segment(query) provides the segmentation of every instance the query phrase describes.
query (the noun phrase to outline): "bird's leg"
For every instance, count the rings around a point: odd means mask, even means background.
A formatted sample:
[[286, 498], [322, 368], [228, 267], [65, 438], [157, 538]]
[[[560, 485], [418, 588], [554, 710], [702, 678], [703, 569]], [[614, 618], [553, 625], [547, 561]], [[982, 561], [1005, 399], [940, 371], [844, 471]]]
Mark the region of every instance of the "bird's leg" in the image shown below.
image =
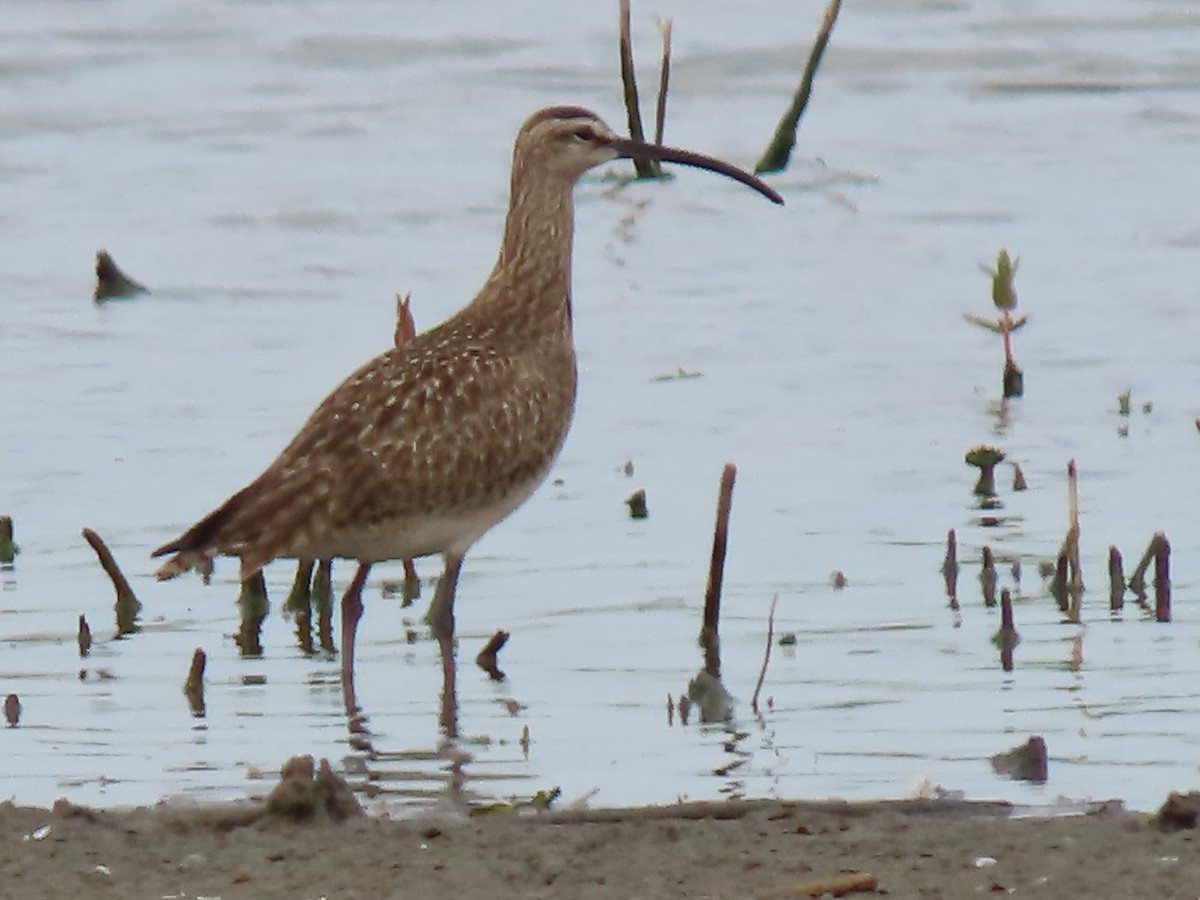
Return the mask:
[[420, 583], [419, 576], [415, 567], [415, 561], [410, 558], [403, 560], [404, 571], [405, 575], [403, 590], [403, 596], [402, 607], [410, 606], [420, 595]]
[[438, 584], [427, 618], [438, 641], [442, 665], [443, 681], [440, 722], [444, 734], [449, 738], [458, 738], [456, 675], [456, 662], [454, 654], [454, 623], [453, 606], [459, 574], [464, 556], [445, 554], [445, 570]]
[[343, 694], [347, 715], [352, 716], [358, 711], [354, 687], [354, 649], [357, 625], [364, 609], [361, 594], [371, 567], [370, 563], [360, 562], [354, 577], [342, 598], [342, 678]]
[[440, 639], [444, 636], [453, 638], [455, 626], [453, 609], [458, 579], [464, 556], [447, 554], [444, 556], [445, 566], [444, 572], [438, 583], [426, 620], [430, 625], [435, 636]]

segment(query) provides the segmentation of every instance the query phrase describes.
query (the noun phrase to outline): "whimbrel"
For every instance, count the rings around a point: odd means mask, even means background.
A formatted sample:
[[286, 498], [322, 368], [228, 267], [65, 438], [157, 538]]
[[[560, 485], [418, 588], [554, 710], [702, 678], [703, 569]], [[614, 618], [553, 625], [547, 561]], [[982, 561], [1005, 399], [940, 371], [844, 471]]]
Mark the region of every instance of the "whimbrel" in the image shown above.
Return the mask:
[[428, 615], [435, 634], [445, 644], [454, 633], [453, 603], [464, 555], [482, 535], [521, 505], [544, 480], [566, 437], [576, 398], [576, 366], [571, 313], [571, 267], [574, 184], [587, 169], [617, 158], [649, 158], [706, 169], [739, 180], [779, 204], [781, 197], [757, 178], [729, 164], [693, 152], [637, 142], [617, 135], [592, 111], [564, 105], [540, 110], [523, 123], [514, 146], [510, 199], [500, 251], [494, 269], [474, 300], [445, 322], [377, 356], [348, 377], [315, 410], [292, 441], [260, 476], [176, 539], [155, 550], [153, 556], [174, 554], [156, 573], [160, 580], [172, 578], [211, 555], [238, 556], [243, 580], [277, 557], [355, 559], [359, 567], [342, 603], [343, 680], [352, 674], [354, 634], [362, 609], [361, 590], [373, 562], [441, 554], [446, 564]]

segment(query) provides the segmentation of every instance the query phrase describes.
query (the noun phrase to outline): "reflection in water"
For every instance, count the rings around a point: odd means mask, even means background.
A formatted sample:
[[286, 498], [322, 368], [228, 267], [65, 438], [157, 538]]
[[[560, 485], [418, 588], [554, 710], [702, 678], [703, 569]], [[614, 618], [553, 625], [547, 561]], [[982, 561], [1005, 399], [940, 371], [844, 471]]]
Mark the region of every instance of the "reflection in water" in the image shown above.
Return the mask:
[[[770, 724], [781, 755], [757, 754], [734, 774], [750, 795], [895, 797], [918, 771], [973, 796], [1037, 803], [1118, 782], [1141, 809], [1194, 775], [1199, 752], [1183, 722], [1200, 704], [1189, 692], [1164, 702], [1173, 685], [1192, 679], [1200, 625], [1185, 614], [1156, 627], [1141, 610], [1112, 623], [1097, 592], [1084, 669], [1090, 703], [1120, 727], [1079, 734], [1058, 609], [1049, 597], [1022, 605], [1022, 673], [996, 674], [995, 619], [951, 586], [936, 596], [937, 537], [956, 524], [972, 582], [984, 542], [1004, 559], [1054, 559], [1063, 535], [1047, 475], [1076, 453], [1092, 475], [1081, 560], [1097, 585], [1109, 546], [1165, 529], [1183, 560], [1198, 555], [1193, 425], [1197, 358], [1187, 319], [1197, 234], [1189, 179], [1196, 142], [1194, 36], [1179, 24], [1179, 0], [1095, 1], [1084, 15], [1042, 16], [992, 4], [877, 4], [829, 83], [859, 114], [822, 118], [832, 184], [798, 166], [778, 184], [829, 213], [820, 226], [786, 213], [764, 230], [754, 198], [636, 184], [626, 194], [640, 216], [629, 241], [608, 236], [625, 213], [599, 179], [582, 186], [581, 246], [618, 245], [576, 271], [582, 359], [591, 387], [557, 471], [571, 487], [539, 493], [493, 540], [480, 570], [546, 651], [507, 666], [527, 684], [537, 738], [527, 762], [515, 742], [522, 725], [497, 715], [490, 744], [473, 741], [475, 679], [457, 683], [471, 786], [502, 797], [540, 779], [572, 796], [599, 786], [601, 803], [669, 802], [680, 794], [712, 796], [728, 727], [644, 728], [695, 672], [692, 567], [709, 533], [708, 475], [736, 453], [744, 464], [719, 673], [738, 701], [759, 670], [761, 622], [732, 612], [747, 598], [792, 597], [804, 650], [772, 659]], [[504, 134], [543, 99], [547, 61], [564, 93], [593, 90], [590, 50], [611, 47], [611, 14], [574, 3], [567, 40], [558, 20], [514, 18], [503, 4], [475, 4], [474, 31], [498, 35], [503, 54], [465, 54], [461, 23], [413, 3], [430, 90], [363, 93], [363, 71], [295, 52], [321, 23], [294, 28], [283, 5], [202, 28], [203, 5], [171, 7], [186, 41], [162, 40], [158, 8], [138, 0], [120, 22], [95, 3], [72, 6], [89, 27], [63, 30], [56, 4], [27, 4], [6, 24], [7, 82], [0, 269], [13, 297], [0, 328], [1, 512], [21, 520], [20, 576], [0, 563], [2, 675], [26, 707], [21, 729], [4, 734], [10, 789], [19, 802], [50, 803], [66, 789], [74, 802], [134, 805], [179, 792], [202, 800], [245, 796], [247, 767], [271, 772], [298, 750], [334, 757], [345, 752], [348, 725], [332, 630], [313, 587], [315, 657], [296, 651], [290, 629], [263, 628], [269, 688], [244, 689], [236, 646], [207, 645], [236, 630], [236, 580], [208, 593], [195, 581], [159, 593], [143, 564], [148, 543], [170, 527], [152, 500], [170, 491], [173, 509], [200, 507], [237, 471], [252, 472], [348, 369], [388, 343], [393, 278], [449, 304], [488, 266], [505, 187], [506, 149], [478, 136]], [[439, 653], [420, 625], [420, 648], [405, 648], [403, 633], [358, 645], [356, 700], [367, 709], [372, 783], [417, 806], [444, 794], [452, 763], [438, 746]], [[693, 5], [706, 51], [691, 61], [696, 142], [748, 158], [778, 102], [757, 85], [791, 82], [788, 56], [763, 52], [762, 23], [712, 2]], [[1020, 348], [1034, 394], [1002, 404], [992, 334], [936, 339], [957, 295], [987, 306], [974, 261], [1012, 239], [1025, 242], [1024, 294], [1041, 316]], [[947, 460], [990, 437], [1031, 475], [1019, 510], [976, 510], [947, 483]], [[1044, 794], [997, 782], [974, 745], [1000, 749], [1009, 730], [1039, 733], [1068, 756]], [[77, 534], [85, 520], [101, 525], [152, 617], [136, 640], [112, 642], [112, 596]], [[152, 301], [95, 308], [90, 301], [90, 254], [106, 233], [156, 290]], [[628, 532], [603, 474], [632, 455], [661, 502], [662, 517]], [[1155, 392], [1156, 409], [1125, 441], [1113, 434], [1112, 394], [1130, 386]], [[178, 688], [195, 646], [209, 649], [206, 720], [192, 719]], [[354, 56], [343, 36], [378, 32], [380, 3], [339, 5], [338, 33], [317, 38]], [[824, 560], [851, 558], [857, 589], [842, 602], [822, 605]], [[84, 612], [97, 636], [84, 681], [70, 641]], [[1059, 88], [1080, 74], [1137, 90], [1083, 96]], [[490, 92], [468, 118], [444, 115], [465, 84]], [[652, 384], [655, 373], [703, 367], [705, 380]], [[980, 34], [1012, 44], [980, 70]], [[399, 58], [380, 61], [386, 78], [419, 74]], [[447, 201], [447, 184], [482, 200], [471, 209]], [[407, 653], [413, 679], [398, 687], [393, 660]], [[1195, 602], [1196, 585], [1176, 582], [1178, 609]], [[857, 214], [830, 207], [827, 187], [842, 191]], [[567, 650], [582, 630], [594, 655]], [[282, 599], [293, 571], [267, 584]], [[1000, 498], [1017, 506], [1000, 471]]]
[[265, 578], [261, 570], [242, 581], [237, 603], [240, 613], [240, 626], [235, 639], [243, 658], [259, 658], [264, 653], [261, 638], [262, 624], [267, 615], [269, 608]]
[[[361, 594], [369, 566], [359, 565], [354, 579], [343, 598], [342, 615], [343, 620], [342, 659], [340, 678], [350, 747], [361, 754], [357, 763], [371, 784], [386, 776], [383, 771], [371, 772], [371, 763], [396, 760], [397, 755], [378, 750], [369, 726], [369, 716], [358, 703], [355, 685], [354, 642], [356, 627], [362, 613]], [[457, 678], [456, 644], [452, 617], [450, 630], [435, 629], [438, 644], [442, 678], [439, 705], [439, 744], [431, 758], [450, 761], [444, 769], [445, 796], [457, 804], [465, 803], [464, 792], [467, 775], [466, 766], [474, 757], [460, 746], [459, 713]], [[524, 752], [528, 752], [527, 732], [523, 737]]]

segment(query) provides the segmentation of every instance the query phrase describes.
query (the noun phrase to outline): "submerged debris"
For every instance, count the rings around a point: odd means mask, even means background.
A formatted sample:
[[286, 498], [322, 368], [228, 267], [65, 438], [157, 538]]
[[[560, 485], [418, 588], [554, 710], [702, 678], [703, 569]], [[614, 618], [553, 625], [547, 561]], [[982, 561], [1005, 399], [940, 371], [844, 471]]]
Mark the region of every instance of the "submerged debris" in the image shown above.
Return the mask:
[[93, 298], [97, 303], [112, 299], [124, 299], [150, 292], [147, 287], [126, 275], [118, 266], [106, 250], [102, 249], [96, 252], [95, 269], [97, 280]]
[[1026, 743], [1018, 746], [1007, 752], [994, 755], [991, 759], [992, 768], [998, 774], [1018, 780], [1028, 781], [1034, 783], [1044, 783], [1048, 777], [1048, 760], [1046, 744], [1043, 737], [1036, 735], [1029, 738]]
[[19, 546], [13, 541], [14, 531], [13, 520], [9, 515], [0, 516], [0, 566], [9, 567], [14, 563], [16, 556], [19, 552]]

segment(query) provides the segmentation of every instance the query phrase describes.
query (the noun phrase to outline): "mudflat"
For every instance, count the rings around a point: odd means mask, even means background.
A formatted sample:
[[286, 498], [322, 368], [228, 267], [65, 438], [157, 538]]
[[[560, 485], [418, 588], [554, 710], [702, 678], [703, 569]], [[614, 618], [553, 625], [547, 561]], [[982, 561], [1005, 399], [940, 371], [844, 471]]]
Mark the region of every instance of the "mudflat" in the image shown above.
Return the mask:
[[1003, 805], [931, 800], [866, 803], [741, 801], [627, 809], [439, 815], [402, 819], [365, 815], [343, 797], [324, 805], [253, 803], [225, 806], [162, 805], [126, 811], [97, 811], [61, 801], [52, 809], [0, 805], [0, 897], [40, 898], [105, 897], [198, 900], [410, 897], [473, 900], [509, 898], [781, 898], [829, 895], [955, 898], [996, 895], [1124, 900], [1135, 897], [1179, 898], [1200, 896], [1200, 857], [1195, 830], [1163, 831], [1148, 816], [1109, 804], [1088, 815], [1017, 818]]

